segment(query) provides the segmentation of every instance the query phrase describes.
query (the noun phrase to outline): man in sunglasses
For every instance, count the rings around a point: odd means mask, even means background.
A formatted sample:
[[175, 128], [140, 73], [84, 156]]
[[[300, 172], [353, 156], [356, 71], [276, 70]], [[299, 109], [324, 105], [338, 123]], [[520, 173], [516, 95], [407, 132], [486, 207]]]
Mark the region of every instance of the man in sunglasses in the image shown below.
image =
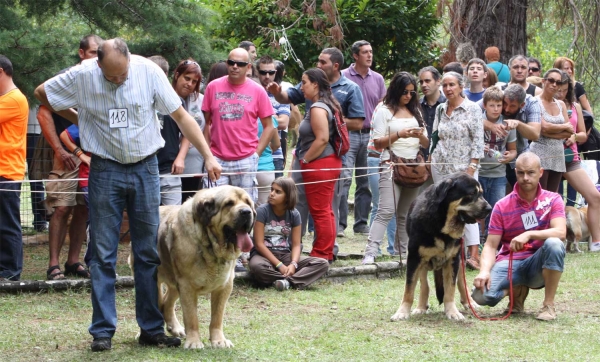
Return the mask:
[[[344, 63], [344, 58], [342, 52], [336, 48], [325, 48], [318, 57], [317, 67], [323, 70], [327, 75], [331, 88], [332, 94], [340, 104], [342, 108], [343, 115], [349, 131], [354, 131], [362, 129], [365, 116], [363, 98], [362, 93], [358, 85], [350, 80], [341, 73], [340, 70]], [[268, 85], [267, 89], [274, 95], [276, 100], [281, 103], [288, 103], [299, 104], [306, 103], [306, 109], [310, 109], [312, 102], [305, 99], [303, 94], [300, 90], [300, 84], [293, 88], [289, 88], [285, 92], [277, 83], [273, 82]], [[302, 222], [301, 235], [305, 235], [308, 218], [308, 207], [304, 191], [302, 174], [298, 172], [293, 172], [292, 177], [298, 186], [298, 203], [296, 207], [301, 214]], [[342, 194], [341, 183], [337, 181], [332, 204], [333, 211], [336, 219], [336, 223], [339, 223], [339, 211], [341, 202], [347, 203], [347, 199], [342, 200]], [[297, 158], [293, 160], [292, 171], [300, 170], [300, 162]], [[334, 249], [334, 255], [337, 255], [337, 243]]]
[[531, 57], [529, 59], [528, 57], [529, 67], [529, 76], [533, 76], [542, 77], [542, 70], [541, 63], [537, 58]]
[[202, 154], [210, 179], [219, 179], [221, 168], [211, 153], [198, 124], [182, 106], [181, 100], [160, 68], [150, 60], [130, 53], [126, 43], [122, 39], [116, 38], [101, 42], [98, 47], [98, 59], [88, 60], [64, 73], [56, 76], [37, 87], [34, 94], [38, 100], [50, 110], [80, 126], [81, 147], [92, 154], [89, 179], [90, 233], [93, 254], [90, 266], [93, 314], [89, 332], [94, 338], [90, 348], [95, 352], [111, 350], [111, 341], [117, 326], [117, 313], [115, 301], [116, 259], [123, 211], [127, 207], [131, 228], [132, 250], [135, 263], [136, 316], [141, 332], [138, 342], [142, 345], [175, 347], [181, 344], [179, 338], [165, 336], [164, 319], [158, 305], [157, 269], [160, 264], [157, 249], [157, 239], [159, 220], [160, 186], [157, 151], [165, 145], [154, 113], [169, 114], [177, 123], [182, 133]]
[[[246, 77], [246, 71], [252, 67], [249, 54], [245, 49], [237, 48], [230, 52], [226, 62], [228, 75], [213, 81], [206, 86], [202, 108], [206, 122], [204, 133], [212, 152], [226, 174], [216, 182], [215, 186], [227, 184], [240, 187], [246, 190], [255, 203], [258, 198], [258, 191], [256, 187], [256, 175], [259, 157], [268, 145], [272, 137], [274, 129], [271, 117], [275, 112], [265, 89], [260, 85]], [[259, 118], [264, 129], [260, 139], [257, 139]], [[211, 186], [209, 180], [205, 180], [205, 187]]]
[[[509, 65], [511, 78], [509, 84], [517, 84], [524, 88], [526, 93], [532, 96], [536, 96], [542, 93], [542, 89], [534, 85], [527, 82], [527, 77], [530, 76], [529, 71], [529, 62], [528, 58], [522, 55], [517, 55], [512, 57], [509, 61]], [[502, 87], [503, 91], [509, 85], [506, 85]]]
[[[273, 162], [276, 170], [275, 177], [278, 176], [277, 171], [281, 173], [280, 176], [283, 176], [284, 164], [283, 144], [284, 140], [281, 133], [286, 131], [289, 123], [291, 112], [290, 104], [282, 104], [276, 101], [275, 97], [267, 91], [270, 100], [273, 107], [278, 124], [278, 133], [283, 145], [276, 150], [273, 150]], [[258, 77], [261, 84], [265, 89], [275, 79], [277, 71], [275, 61], [269, 56], [262, 56], [256, 63], [256, 68], [258, 72]]]

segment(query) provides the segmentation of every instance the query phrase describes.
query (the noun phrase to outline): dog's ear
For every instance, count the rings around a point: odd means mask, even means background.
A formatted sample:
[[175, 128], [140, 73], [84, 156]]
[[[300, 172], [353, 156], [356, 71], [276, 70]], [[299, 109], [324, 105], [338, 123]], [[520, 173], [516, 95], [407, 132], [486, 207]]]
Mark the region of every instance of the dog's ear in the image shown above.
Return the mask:
[[199, 200], [196, 205], [196, 209], [193, 217], [203, 225], [207, 225], [211, 222], [212, 217], [216, 215], [218, 211], [215, 205], [215, 201], [211, 198], [212, 199], [207, 199]]
[[455, 182], [453, 178], [449, 178], [447, 179], [446, 179], [435, 188], [435, 200], [436, 204], [440, 204], [443, 203], [450, 189], [454, 186]]

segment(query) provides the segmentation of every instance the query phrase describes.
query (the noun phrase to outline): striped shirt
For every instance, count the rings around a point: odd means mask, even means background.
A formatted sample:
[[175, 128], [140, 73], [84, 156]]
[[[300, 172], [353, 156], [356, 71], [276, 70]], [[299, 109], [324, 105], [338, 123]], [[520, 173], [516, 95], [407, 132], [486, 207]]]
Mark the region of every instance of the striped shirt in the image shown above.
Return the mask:
[[164, 146], [164, 141], [160, 133], [160, 127], [155, 116], [156, 111], [162, 114], [171, 114], [181, 106], [181, 101], [163, 72], [152, 62], [140, 56], [131, 55], [127, 79], [120, 86], [106, 80], [95, 59], [87, 60], [63, 73], [45, 82], [44, 86], [49, 102], [53, 109], [58, 111], [77, 107], [82, 148], [102, 158], [108, 159], [124, 164], [136, 163], [151, 155]]
[[[529, 224], [528, 230], [544, 230], [550, 228], [550, 223], [552, 219], [559, 218], [565, 218], [565, 209], [561, 196], [556, 193], [544, 190], [538, 185], [537, 195], [531, 203], [521, 198], [518, 193], [519, 185], [515, 184], [513, 192], [503, 198], [496, 203], [492, 212], [489, 227], [489, 234], [496, 235], [501, 235], [501, 248], [497, 256], [496, 261], [507, 260], [509, 257], [511, 240], [526, 231], [525, 223]], [[545, 240], [530, 240], [526, 245], [525, 249], [521, 251], [513, 253], [513, 259], [518, 260], [525, 259], [533, 255], [544, 244]]]

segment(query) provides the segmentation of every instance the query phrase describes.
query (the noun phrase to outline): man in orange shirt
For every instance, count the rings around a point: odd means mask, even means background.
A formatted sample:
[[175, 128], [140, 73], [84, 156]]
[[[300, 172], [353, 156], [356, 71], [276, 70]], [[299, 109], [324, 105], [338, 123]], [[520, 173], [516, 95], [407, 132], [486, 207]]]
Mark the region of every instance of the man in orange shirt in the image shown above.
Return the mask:
[[20, 193], [21, 183], [11, 182], [23, 180], [25, 172], [26, 140], [28, 114], [29, 110], [27, 99], [15, 85], [12, 78], [13, 72], [12, 62], [5, 56], [0, 54], [0, 280], [19, 280], [21, 275], [23, 258], [22, 243], [22, 234], [20, 216]]

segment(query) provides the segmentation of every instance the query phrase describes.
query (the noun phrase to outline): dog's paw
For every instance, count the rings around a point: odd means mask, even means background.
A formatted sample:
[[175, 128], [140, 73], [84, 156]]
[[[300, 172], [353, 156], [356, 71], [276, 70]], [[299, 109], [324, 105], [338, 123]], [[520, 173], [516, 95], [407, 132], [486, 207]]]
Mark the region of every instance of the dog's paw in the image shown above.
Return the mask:
[[397, 321], [404, 320], [408, 320], [410, 317], [410, 307], [409, 305], [407, 309], [405, 306], [400, 306], [400, 307], [397, 311], [390, 319], [392, 322]]
[[171, 324], [167, 324], [167, 330], [172, 336], [179, 337], [186, 337], [185, 330], [178, 322]]
[[211, 341], [211, 344], [212, 348], [230, 348], [234, 347], [233, 343], [230, 340], [226, 339], [222, 339], [224, 340]]
[[448, 319], [452, 320], [461, 321], [465, 319], [465, 318], [455, 307], [454, 310], [446, 311], [446, 315]]
[[417, 307], [412, 312], [413, 315], [424, 314], [426, 314], [428, 310], [427, 308], [423, 308]]
[[199, 340], [201, 339], [190, 338], [185, 340], [184, 347], [186, 349], [200, 349], [204, 348], [204, 344]]
[[[478, 305], [474, 300], [471, 300], [471, 307], [472, 305], [473, 309], [478, 310], [480, 307], [479, 303]], [[470, 309], [469, 303], [467, 302], [461, 302], [461, 304], [465, 310], [469, 311]]]

